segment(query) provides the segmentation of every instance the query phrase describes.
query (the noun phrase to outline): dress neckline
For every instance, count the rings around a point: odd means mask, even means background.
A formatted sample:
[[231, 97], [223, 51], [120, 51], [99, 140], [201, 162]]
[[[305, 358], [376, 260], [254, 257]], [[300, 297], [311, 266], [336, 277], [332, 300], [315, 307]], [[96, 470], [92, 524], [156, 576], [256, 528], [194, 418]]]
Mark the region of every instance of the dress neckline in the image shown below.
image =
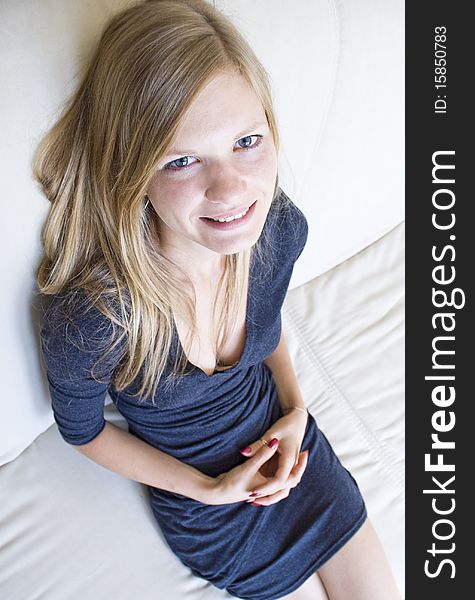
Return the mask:
[[250, 334], [250, 325], [251, 321], [250, 316], [251, 294], [250, 293], [252, 276], [252, 263], [254, 262], [251, 257], [249, 268], [249, 272], [247, 290], [245, 324], [245, 336], [243, 348], [240, 358], [232, 365], [221, 370], [214, 369], [214, 371], [210, 374], [206, 373], [202, 368], [190, 362], [184, 351], [175, 322], [173, 323], [174, 331], [176, 337], [178, 350], [186, 357], [186, 365], [196, 370], [200, 376], [210, 379], [221, 374], [230, 372], [238, 368], [244, 359], [248, 349]]

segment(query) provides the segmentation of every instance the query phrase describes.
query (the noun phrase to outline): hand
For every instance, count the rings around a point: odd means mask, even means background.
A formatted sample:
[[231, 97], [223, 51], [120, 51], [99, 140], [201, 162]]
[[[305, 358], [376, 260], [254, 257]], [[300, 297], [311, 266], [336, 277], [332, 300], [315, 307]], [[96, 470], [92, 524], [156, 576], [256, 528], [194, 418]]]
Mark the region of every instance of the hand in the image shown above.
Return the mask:
[[270, 467], [272, 459], [276, 453], [280, 442], [276, 439], [271, 441], [268, 445], [264, 445], [255, 452], [253, 457], [244, 463], [237, 466], [227, 472], [221, 474], [216, 477], [210, 494], [206, 502], [208, 504], [226, 504], [248, 500], [252, 491], [258, 488], [263, 487], [274, 474], [274, 470]]
[[[250, 501], [256, 500], [259, 505], [266, 506], [273, 504], [287, 497], [292, 489], [300, 482], [307, 464], [308, 451], [301, 453], [300, 449], [305, 433], [308, 415], [300, 411], [293, 410], [278, 420], [263, 434], [262, 438], [267, 440], [276, 437], [280, 440], [277, 452], [273, 456], [266, 466], [266, 474], [269, 478], [265, 485], [255, 488], [256, 495]], [[245, 456], [253, 457], [264, 443], [259, 439], [241, 452]]]

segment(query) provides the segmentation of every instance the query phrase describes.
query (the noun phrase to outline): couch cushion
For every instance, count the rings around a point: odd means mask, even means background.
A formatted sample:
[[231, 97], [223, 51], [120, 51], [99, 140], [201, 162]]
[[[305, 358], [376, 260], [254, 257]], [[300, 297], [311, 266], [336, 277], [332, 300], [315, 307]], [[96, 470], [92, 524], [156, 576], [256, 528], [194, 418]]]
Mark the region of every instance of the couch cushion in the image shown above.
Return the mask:
[[[400, 225], [382, 238], [341, 265], [288, 293], [283, 310], [283, 327], [305, 401], [345, 466], [351, 470], [365, 498], [370, 516], [381, 538], [402, 591], [404, 585], [403, 540], [404, 529], [403, 446], [404, 420], [403, 405], [403, 256], [404, 226]], [[25, 600], [44, 597], [48, 600], [114, 598], [118, 600], [166, 598], [170, 600], [230, 598], [227, 593], [196, 577], [183, 566], [167, 546], [152, 516], [145, 486], [122, 477], [94, 463], [62, 441], [55, 424], [42, 434], [15, 460], [0, 468], [0, 488], [4, 495], [0, 507], [0, 597]], [[112, 404], [106, 407], [106, 418], [125, 429], [127, 425]]]

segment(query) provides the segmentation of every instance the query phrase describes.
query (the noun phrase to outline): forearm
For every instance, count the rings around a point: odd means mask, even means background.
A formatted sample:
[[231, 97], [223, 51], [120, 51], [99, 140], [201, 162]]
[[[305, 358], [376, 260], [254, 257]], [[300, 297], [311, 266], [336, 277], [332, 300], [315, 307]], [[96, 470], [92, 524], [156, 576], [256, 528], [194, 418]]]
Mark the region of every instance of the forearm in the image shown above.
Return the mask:
[[186, 496], [205, 503], [213, 488], [215, 480], [189, 465], [159, 450], [107, 421], [104, 429], [96, 438], [87, 444], [79, 446], [72, 446], [81, 453], [102, 466], [123, 476], [141, 483]]
[[271, 370], [275, 382], [281, 408], [283, 412], [295, 407], [305, 409], [305, 406], [296, 375], [293, 367], [283, 331], [278, 345], [272, 354], [263, 361]]

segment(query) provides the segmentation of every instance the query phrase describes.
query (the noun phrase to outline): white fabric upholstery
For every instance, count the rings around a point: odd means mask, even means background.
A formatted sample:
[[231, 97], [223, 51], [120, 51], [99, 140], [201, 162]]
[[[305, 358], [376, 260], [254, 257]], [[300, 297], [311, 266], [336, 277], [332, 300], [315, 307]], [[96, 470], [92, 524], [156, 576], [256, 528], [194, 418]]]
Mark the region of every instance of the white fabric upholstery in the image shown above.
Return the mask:
[[[334, 269], [289, 292], [283, 308], [283, 326], [305, 401], [345, 466], [351, 470], [366, 500], [369, 514], [380, 536], [402, 591], [404, 587], [404, 464], [403, 364], [404, 276], [403, 265], [404, 225], [399, 225], [383, 237]], [[63, 442], [54, 424], [41, 435], [15, 460], [0, 468], [0, 488], [3, 492], [0, 507], [0, 597], [12, 600], [32, 600], [36, 598], [96, 600], [102, 598], [153, 600], [210, 600], [231, 597], [190, 573], [178, 560], [166, 545], [148, 507], [145, 487], [100, 467]], [[125, 428], [125, 423], [113, 406], [107, 406], [106, 418]]]
[[2, 217], [0, 225], [2, 295], [0, 301], [0, 308], [3, 317], [1, 347], [1, 374], [3, 385], [11, 392], [2, 396], [2, 418], [0, 422], [0, 465], [12, 460], [53, 422], [49, 398], [39, 362], [37, 320], [38, 303], [34, 275], [41, 253], [40, 240], [41, 227], [49, 205], [33, 181], [31, 171], [32, 154], [41, 136], [55, 120], [59, 108], [70, 92], [83, 60], [97, 37], [99, 31], [111, 14], [125, 4], [125, 0], [63, 0], [21, 1], [7, 0], [0, 3], [0, 78], [2, 85], [0, 100], [0, 128], [3, 134], [0, 149], [0, 175], [2, 183]]
[[291, 286], [297, 286], [340, 263], [380, 237], [404, 219], [404, 1], [398, 0], [274, 0], [216, 0], [216, 4], [229, 14], [249, 39], [271, 76], [282, 138], [281, 174], [282, 186], [310, 219], [309, 240], [296, 267]]
[[[310, 223], [309, 241], [296, 267], [290, 287], [298, 286], [353, 255], [403, 220], [403, 0], [271, 0], [216, 0], [215, 4], [227, 12], [247, 36], [271, 75], [282, 136], [281, 182], [285, 190], [304, 211]], [[2, 379], [4, 390], [0, 428], [0, 465], [12, 460], [54, 421], [38, 358], [36, 316], [34, 273], [40, 254], [40, 231], [48, 206], [30, 177], [31, 154], [42, 133], [54, 122], [106, 20], [131, 0], [5, 0], [0, 3], [0, 76], [2, 83], [0, 106], [2, 142], [0, 149], [0, 172], [2, 183], [1, 257], [3, 290], [0, 308], [2, 316]]]
[[310, 282], [291, 291], [284, 306], [284, 321], [293, 363], [306, 401], [343, 463], [356, 477], [368, 505], [368, 512], [379, 534], [403, 591], [404, 515], [404, 230], [402, 223], [381, 239], [340, 265]]

